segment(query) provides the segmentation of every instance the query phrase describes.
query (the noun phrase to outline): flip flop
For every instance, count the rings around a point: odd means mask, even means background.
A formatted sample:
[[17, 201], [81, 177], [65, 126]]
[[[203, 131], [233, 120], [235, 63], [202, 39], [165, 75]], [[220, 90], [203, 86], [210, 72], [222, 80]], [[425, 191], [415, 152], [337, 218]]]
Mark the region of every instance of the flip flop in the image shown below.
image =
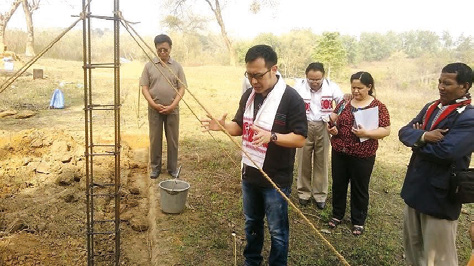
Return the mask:
[[352, 229], [352, 233], [354, 236], [358, 236], [362, 235], [364, 231], [364, 227], [359, 225], [354, 225]]
[[339, 220], [335, 218], [330, 218], [332, 219], [328, 222], [328, 226], [332, 229], [335, 229], [342, 221], [343, 220]]

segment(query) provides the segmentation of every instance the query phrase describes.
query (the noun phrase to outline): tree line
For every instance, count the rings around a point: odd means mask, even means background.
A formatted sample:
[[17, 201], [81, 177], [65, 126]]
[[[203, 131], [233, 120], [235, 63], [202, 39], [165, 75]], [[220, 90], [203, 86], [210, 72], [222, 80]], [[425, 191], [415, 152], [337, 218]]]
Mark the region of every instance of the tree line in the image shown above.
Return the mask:
[[[317, 35], [308, 29], [299, 29], [277, 36], [271, 33], [263, 33], [250, 40], [233, 40], [236, 64], [243, 65], [246, 51], [255, 44], [267, 44], [273, 47], [279, 55], [279, 67], [282, 74], [287, 77], [302, 76], [307, 65], [314, 61], [319, 61], [324, 63], [331, 75], [337, 76], [345, 67], [357, 65], [362, 62], [379, 61], [385, 60], [393, 56], [409, 58], [429, 57], [434, 58], [443, 58], [445, 62], [450, 61], [461, 61], [470, 64], [474, 63], [474, 37], [462, 35], [454, 39], [447, 31], [440, 35], [429, 31], [413, 31], [398, 33], [393, 32], [381, 33], [372, 33], [364, 32], [357, 36], [342, 35], [337, 32], [325, 32]], [[227, 46], [223, 43], [220, 35], [195, 29], [191, 31], [173, 30], [169, 32], [173, 40], [173, 48], [172, 57], [186, 65], [231, 65]], [[69, 33], [54, 47], [45, 56], [54, 58], [72, 60], [82, 60], [82, 31], [74, 30]], [[113, 32], [108, 29], [95, 29], [92, 33], [95, 57], [99, 59], [104, 58], [109, 55], [110, 45], [113, 41]], [[121, 39], [121, 55], [130, 60], [138, 60], [145, 61], [147, 58], [127, 33], [122, 32]], [[6, 33], [7, 44], [13, 51], [21, 53], [24, 46], [24, 41], [27, 37], [27, 33], [17, 30], [13, 30]], [[35, 49], [40, 50], [49, 43], [52, 38], [60, 33], [62, 29], [49, 29], [36, 33]], [[144, 36], [152, 47], [154, 36]]]
[[[434, 32], [421, 30], [398, 33], [389, 31], [385, 33], [363, 32], [358, 36], [342, 35], [337, 32], [325, 32], [317, 35], [309, 29], [297, 29], [278, 36], [271, 33], [263, 33], [250, 40], [233, 40], [227, 34], [221, 8], [221, 1], [225, 6], [226, 0], [166, 0], [162, 6], [171, 13], [161, 21], [163, 32], [168, 32], [173, 40], [173, 57], [186, 65], [204, 65], [209, 64], [230, 65], [243, 64], [246, 51], [255, 44], [268, 44], [278, 52], [280, 72], [289, 77], [301, 76], [309, 63], [315, 61], [323, 62], [331, 75], [337, 76], [346, 67], [368, 61], [381, 61], [393, 56], [411, 58], [427, 57], [442, 58], [448, 61], [461, 61], [471, 64], [474, 59], [474, 41], [473, 36], [462, 35], [455, 38], [447, 31], [439, 35]], [[34, 50], [41, 50], [59, 33], [61, 29], [51, 29], [34, 32], [31, 14], [39, 8], [40, 0], [7, 0], [12, 3], [10, 9], [0, 14], [0, 49], [5, 44], [12, 51], [30, 56], [34, 55]], [[82, 60], [82, 35], [79, 30], [72, 30], [45, 56], [73, 60]], [[113, 33], [108, 29], [94, 29], [93, 34], [94, 57], [98, 59], [105, 58], [110, 54], [108, 45], [113, 42]], [[148, 59], [125, 32], [121, 38], [121, 55], [131, 60], [144, 60]], [[27, 33], [17, 30], [5, 31], [7, 23], [20, 4], [23, 5], [27, 24]], [[249, 11], [257, 14], [262, 6], [271, 8], [279, 2], [272, 0], [251, 0]], [[193, 4], [204, 3], [209, 9], [212, 19], [201, 14], [197, 15], [193, 13]], [[210, 33], [207, 26], [210, 20], [215, 20], [221, 29], [220, 33]], [[152, 44], [153, 35], [145, 38]], [[26, 52], [24, 49], [26, 39]]]
[[[394, 55], [407, 58], [434, 57], [441, 57], [449, 61], [461, 61], [469, 64], [474, 63], [474, 37], [464, 35], [454, 38], [446, 31], [440, 36], [433, 32], [420, 30], [398, 33], [393, 32], [381, 33], [372, 33], [364, 32], [357, 36], [342, 35], [337, 32], [325, 32], [318, 35], [307, 29], [299, 29], [277, 36], [271, 33], [263, 33], [251, 40], [242, 40], [234, 41], [233, 45], [235, 49], [237, 63], [243, 64], [246, 51], [255, 44], [267, 44], [273, 47], [279, 55], [279, 68], [284, 76], [301, 76], [308, 64], [314, 61], [323, 62], [331, 72], [337, 75], [343, 68], [363, 62], [380, 61], [387, 59]], [[171, 35], [177, 40], [175, 46], [174, 56], [179, 58], [182, 62], [195, 64], [202, 55], [209, 56], [221, 61], [215, 63], [229, 64], [225, 56], [217, 54], [226, 52], [216, 39], [196, 33], [192, 34], [174, 31]], [[192, 55], [188, 52], [190, 48], [194, 51]]]

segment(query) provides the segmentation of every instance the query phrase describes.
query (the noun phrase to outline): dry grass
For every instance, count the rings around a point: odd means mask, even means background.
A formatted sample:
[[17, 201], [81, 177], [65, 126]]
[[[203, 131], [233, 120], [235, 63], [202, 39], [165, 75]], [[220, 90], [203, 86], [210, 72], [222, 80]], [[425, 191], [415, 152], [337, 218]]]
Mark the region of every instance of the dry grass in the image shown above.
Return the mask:
[[[332, 233], [324, 235], [337, 250], [353, 265], [403, 265], [402, 230], [402, 209], [404, 205], [399, 195], [410, 151], [399, 142], [397, 135], [399, 128], [408, 122], [426, 102], [437, 97], [435, 86], [439, 67], [421, 73], [416, 60], [393, 58], [389, 61], [362, 65], [346, 71], [350, 74], [362, 69], [371, 72], [376, 79], [377, 97], [386, 104], [390, 112], [392, 134], [381, 142], [371, 183], [371, 194], [366, 234], [358, 238], [352, 236], [345, 224]], [[188, 201], [191, 208], [181, 215], [168, 217], [172, 221], [173, 243], [169, 248], [177, 265], [230, 265], [233, 261], [233, 231], [237, 234], [237, 254], [239, 263], [243, 263], [242, 252], [244, 243], [243, 216], [241, 208], [239, 167], [240, 153], [223, 134], [214, 134], [218, 144], [207, 134], [202, 133], [199, 123], [189, 109], [181, 103], [180, 163], [183, 167], [183, 178], [192, 185]], [[68, 108], [64, 111], [74, 111], [70, 116], [80, 117], [82, 110], [82, 79], [81, 62], [41, 59], [35, 68], [44, 68], [48, 79], [33, 81], [28, 76], [15, 83], [15, 87], [4, 92], [0, 97], [0, 109], [21, 108], [32, 105], [37, 107], [41, 116], [49, 116], [52, 121], [68, 120], [47, 108], [52, 91], [60, 81], [69, 82], [64, 89]], [[243, 67], [200, 66], [185, 68], [190, 90], [213, 115], [219, 116], [227, 112], [230, 120], [236, 111], [240, 95]], [[144, 63], [134, 62], [122, 66], [121, 71], [122, 127], [124, 134], [142, 134], [146, 144], [147, 127], [146, 104], [138, 89], [138, 80]], [[335, 256], [292, 210], [291, 221], [290, 265], [335, 265], [340, 264]], [[471, 218], [472, 206], [465, 205], [466, 214], [461, 214], [458, 232], [458, 249], [460, 257], [460, 265], [466, 264], [470, 254], [470, 242], [466, 233]], [[95, 93], [99, 99], [111, 98], [110, 72], [96, 72]], [[319, 229], [325, 229], [331, 213], [331, 204], [323, 212], [311, 207], [302, 209]], [[198, 117], [204, 117], [205, 113], [187, 92], [185, 100]], [[342, 89], [348, 92], [348, 81], [338, 81]], [[264, 253], [268, 255], [269, 245], [267, 236]], [[296, 187], [290, 197], [296, 202]], [[77, 122], [77, 130], [82, 130], [83, 124]], [[96, 121], [106, 121], [99, 116]]]

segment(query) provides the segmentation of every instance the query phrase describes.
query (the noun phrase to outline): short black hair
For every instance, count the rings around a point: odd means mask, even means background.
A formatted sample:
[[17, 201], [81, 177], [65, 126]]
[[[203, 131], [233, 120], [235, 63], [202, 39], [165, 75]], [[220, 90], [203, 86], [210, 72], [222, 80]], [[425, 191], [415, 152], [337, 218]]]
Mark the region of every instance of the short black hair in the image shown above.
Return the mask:
[[277, 60], [277, 55], [273, 48], [267, 45], [255, 45], [248, 50], [245, 57], [245, 63], [253, 62], [255, 60], [259, 58], [263, 58], [265, 62], [265, 67], [270, 68], [277, 64], [278, 58]]
[[155, 45], [166, 42], [170, 45], [171, 48], [172, 44], [172, 41], [170, 37], [164, 34], [159, 34], [161, 35], [157, 35], [154, 39], [155, 48], [157, 46]]
[[312, 62], [314, 63], [310, 63], [306, 69], [305, 74], [308, 74], [309, 71], [318, 71], [322, 72], [323, 76], [325, 75], [324, 65], [322, 63], [318, 62]]
[[363, 84], [368, 87], [371, 85], [371, 89], [370, 87], [368, 94], [371, 95], [373, 95], [375, 88], [374, 80], [370, 73], [369, 72], [361, 71], [356, 73], [351, 76], [350, 81], [352, 84], [352, 81], [357, 79], [358, 80]]
[[442, 73], [456, 73], [456, 81], [460, 84], [468, 83], [469, 84], [467, 90], [468, 91], [471, 87], [473, 82], [473, 78], [474, 78], [472, 69], [467, 65], [463, 63], [458, 62], [456, 63], [451, 63], [447, 65], [442, 69]]

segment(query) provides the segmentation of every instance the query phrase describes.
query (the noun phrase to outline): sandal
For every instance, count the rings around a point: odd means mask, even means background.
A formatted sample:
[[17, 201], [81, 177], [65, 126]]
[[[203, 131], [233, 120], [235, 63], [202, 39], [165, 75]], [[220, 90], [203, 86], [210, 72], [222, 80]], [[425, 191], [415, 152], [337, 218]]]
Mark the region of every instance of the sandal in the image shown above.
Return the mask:
[[335, 218], [331, 218], [331, 219], [328, 223], [328, 225], [331, 229], [335, 229], [342, 221]]
[[354, 225], [352, 229], [352, 233], [354, 236], [358, 236], [362, 235], [364, 231], [364, 227], [359, 225]]

